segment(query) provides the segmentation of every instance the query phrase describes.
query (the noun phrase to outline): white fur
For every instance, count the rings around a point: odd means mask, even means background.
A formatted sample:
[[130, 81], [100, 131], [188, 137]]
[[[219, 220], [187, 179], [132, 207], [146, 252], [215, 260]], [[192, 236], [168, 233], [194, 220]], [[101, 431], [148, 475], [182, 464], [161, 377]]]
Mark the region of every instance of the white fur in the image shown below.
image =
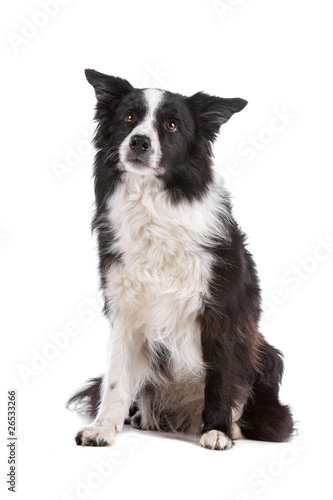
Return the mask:
[[135, 342], [146, 342], [153, 348], [155, 342], [161, 342], [171, 351], [176, 372], [189, 371], [196, 374], [202, 372], [202, 363], [199, 325], [195, 319], [203, 304], [203, 298], [209, 295], [208, 285], [213, 257], [200, 246], [208, 242], [217, 230], [220, 234], [223, 230], [218, 219], [218, 212], [220, 205], [217, 201], [217, 191], [210, 191], [202, 202], [183, 202], [176, 206], [171, 204], [156, 178], [127, 174], [110, 201], [109, 213], [111, 225], [115, 229], [116, 237], [112, 250], [122, 254], [122, 261], [112, 266], [107, 278], [108, 282], [106, 291], [117, 328], [121, 329], [123, 334], [132, 337]]
[[232, 448], [232, 440], [227, 437], [223, 432], [215, 430], [210, 430], [202, 435], [200, 441], [200, 445], [205, 448], [217, 450], [226, 450]]
[[[203, 227], [203, 217], [199, 217], [198, 208], [187, 204], [174, 209], [159, 188], [159, 180], [152, 178], [130, 175], [118, 189], [110, 204], [110, 218], [117, 235], [113, 250], [122, 253], [122, 262], [112, 266], [108, 278], [107, 292], [115, 319], [123, 333], [142, 343], [147, 342], [152, 351], [156, 342], [162, 342], [172, 353], [176, 372], [189, 371], [197, 373], [202, 371], [202, 365], [199, 332], [199, 326], [194, 319], [202, 306], [202, 297], [208, 293], [207, 286], [211, 262], [210, 256], [198, 249], [199, 234]], [[148, 373], [138, 373], [139, 376], [152, 375]]]
[[[154, 124], [156, 110], [160, 104], [163, 98], [164, 91], [157, 89], [145, 89], [144, 94], [147, 106], [147, 113], [144, 118], [144, 120], [135, 127], [129, 135], [125, 138], [120, 147], [119, 154], [120, 152], [120, 166], [126, 171], [136, 173], [140, 172], [140, 175], [149, 175], [154, 173], [158, 168], [161, 157], [161, 150], [160, 143], [156, 128]], [[135, 135], [144, 135], [150, 138], [151, 142], [151, 150], [149, 158], [149, 165], [137, 167], [126, 161], [126, 157], [131, 139]]]

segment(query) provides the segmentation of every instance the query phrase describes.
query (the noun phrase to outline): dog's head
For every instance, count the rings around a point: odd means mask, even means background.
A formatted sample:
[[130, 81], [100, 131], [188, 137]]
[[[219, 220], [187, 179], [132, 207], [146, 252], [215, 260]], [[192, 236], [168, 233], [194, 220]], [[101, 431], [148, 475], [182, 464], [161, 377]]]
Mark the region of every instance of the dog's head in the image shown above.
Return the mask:
[[227, 99], [211, 96], [201, 92], [189, 97], [157, 89], [136, 89], [126, 80], [116, 77], [106, 75], [90, 69], [85, 71], [88, 82], [94, 87], [97, 99], [96, 118], [98, 125], [95, 137], [95, 144], [104, 163], [103, 168], [115, 169], [119, 172], [130, 172], [144, 176], [153, 175], [163, 179], [166, 188], [176, 197], [182, 193], [188, 198], [197, 197], [211, 178], [211, 146], [217, 135], [221, 126], [235, 113], [243, 109], [248, 102], [239, 98]]

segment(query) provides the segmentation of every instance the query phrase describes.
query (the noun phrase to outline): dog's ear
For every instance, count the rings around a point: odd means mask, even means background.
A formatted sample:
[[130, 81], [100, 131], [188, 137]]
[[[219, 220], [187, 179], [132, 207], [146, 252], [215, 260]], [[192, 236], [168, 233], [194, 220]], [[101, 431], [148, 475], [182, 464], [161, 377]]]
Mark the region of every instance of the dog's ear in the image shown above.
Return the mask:
[[86, 69], [85, 72], [86, 77], [89, 83], [94, 87], [96, 96], [98, 102], [110, 104], [118, 100], [123, 96], [130, 92], [133, 88], [131, 84], [126, 80], [118, 77], [110, 76], [104, 74], [96, 71], [92, 69]]
[[98, 122], [94, 138], [94, 143], [97, 149], [102, 149], [105, 145], [110, 140], [111, 136], [110, 120], [115, 110], [121, 99], [133, 89], [132, 85], [126, 80], [118, 77], [110, 76], [104, 74], [91, 69], [86, 69], [85, 72], [86, 77], [89, 83], [94, 87], [97, 100], [95, 111], [95, 121]]
[[247, 104], [246, 100], [239, 98], [223, 98], [212, 96], [202, 92], [198, 92], [189, 98], [190, 107], [194, 110], [197, 118], [198, 125], [206, 138], [212, 143], [216, 138], [221, 126], [228, 121], [233, 114], [242, 110]]

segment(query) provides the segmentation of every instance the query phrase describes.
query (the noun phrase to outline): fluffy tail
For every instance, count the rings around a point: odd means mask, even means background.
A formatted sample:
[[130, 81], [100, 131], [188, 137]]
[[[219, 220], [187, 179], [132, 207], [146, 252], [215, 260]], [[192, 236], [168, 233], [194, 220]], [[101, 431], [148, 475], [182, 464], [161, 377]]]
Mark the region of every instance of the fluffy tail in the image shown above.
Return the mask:
[[97, 377], [89, 380], [85, 386], [71, 397], [66, 403], [66, 407], [79, 413], [84, 415], [88, 415], [94, 417], [96, 416], [101, 400], [101, 395], [102, 377]]
[[261, 353], [262, 363], [262, 374], [258, 375], [257, 379], [254, 384], [252, 397], [248, 401], [245, 406], [240, 423], [243, 436], [249, 439], [276, 442], [281, 442], [286, 441], [290, 438], [294, 431], [294, 426], [291, 412], [289, 407], [280, 403], [278, 396], [279, 388], [283, 372], [283, 364], [281, 352], [271, 346], [266, 342]]

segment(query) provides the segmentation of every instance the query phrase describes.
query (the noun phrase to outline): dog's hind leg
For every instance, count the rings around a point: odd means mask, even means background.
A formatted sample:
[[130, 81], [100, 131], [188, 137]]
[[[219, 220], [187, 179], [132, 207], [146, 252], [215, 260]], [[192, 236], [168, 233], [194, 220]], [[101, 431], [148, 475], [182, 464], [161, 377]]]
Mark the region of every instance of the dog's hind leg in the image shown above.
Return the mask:
[[242, 434], [249, 439], [277, 442], [283, 442], [288, 440], [293, 433], [294, 429], [293, 421], [291, 412], [288, 406], [282, 404], [279, 400], [278, 393], [283, 371], [283, 363], [281, 353], [266, 342], [262, 346], [261, 356], [263, 365], [262, 370], [262, 374], [258, 375], [257, 379], [254, 384], [252, 397], [246, 403], [240, 422]]

